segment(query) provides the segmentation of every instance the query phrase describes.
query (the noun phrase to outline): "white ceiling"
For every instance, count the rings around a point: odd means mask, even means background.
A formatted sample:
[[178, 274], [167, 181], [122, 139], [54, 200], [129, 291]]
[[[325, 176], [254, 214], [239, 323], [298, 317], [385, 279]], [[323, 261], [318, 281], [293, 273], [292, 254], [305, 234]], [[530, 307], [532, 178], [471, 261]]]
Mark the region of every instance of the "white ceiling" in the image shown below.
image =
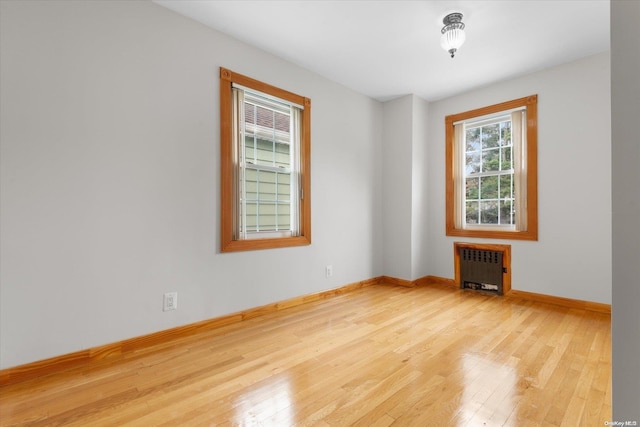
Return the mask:
[[[293, 0], [279, 1], [263, 0], [227, 1], [153, 0], [159, 4], [366, 95], [383, 101], [407, 94], [414, 94], [428, 101], [433, 101], [498, 81], [522, 75], [601, 52], [609, 50], [609, 0], [581, 0], [417, 1], [365, 1]], [[453, 60], [439, 45], [443, 16], [453, 11], [463, 13], [467, 39]]]

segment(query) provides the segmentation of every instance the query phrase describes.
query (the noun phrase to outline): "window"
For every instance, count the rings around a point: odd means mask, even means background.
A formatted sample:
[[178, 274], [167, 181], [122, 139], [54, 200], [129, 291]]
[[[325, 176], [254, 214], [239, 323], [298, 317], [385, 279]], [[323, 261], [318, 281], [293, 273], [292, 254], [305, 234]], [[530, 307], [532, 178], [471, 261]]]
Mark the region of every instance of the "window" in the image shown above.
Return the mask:
[[307, 245], [311, 240], [310, 198], [310, 100], [303, 97], [221, 68], [220, 76], [221, 143], [221, 248], [223, 252]]
[[523, 98], [445, 117], [446, 149], [446, 234], [452, 236], [532, 240], [537, 240], [538, 229], [537, 222], [537, 95]]

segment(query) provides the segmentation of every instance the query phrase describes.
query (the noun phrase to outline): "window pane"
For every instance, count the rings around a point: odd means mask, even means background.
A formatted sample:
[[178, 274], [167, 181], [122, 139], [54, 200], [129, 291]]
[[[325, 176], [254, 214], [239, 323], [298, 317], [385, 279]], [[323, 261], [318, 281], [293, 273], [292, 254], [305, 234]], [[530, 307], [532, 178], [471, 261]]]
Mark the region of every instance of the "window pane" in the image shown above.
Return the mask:
[[494, 171], [498, 171], [500, 166], [500, 148], [495, 148], [497, 149], [483, 150], [482, 155], [482, 172]]
[[279, 201], [286, 201], [286, 202], [290, 201], [291, 195], [290, 175], [285, 173], [278, 173], [277, 193], [277, 197]]
[[245, 206], [247, 211], [242, 214], [246, 214], [246, 231], [257, 231], [257, 214], [258, 210], [256, 202], [248, 202]]
[[287, 202], [287, 204], [280, 204], [277, 206], [278, 220], [278, 230], [286, 230], [290, 229], [290, 206]]
[[282, 132], [289, 133], [290, 131], [290, 115], [279, 112], [275, 112], [275, 129]]
[[[290, 201], [290, 175], [285, 173], [266, 171], [255, 171], [247, 168], [246, 175], [247, 178], [246, 183], [247, 199], [258, 198], [261, 200], [269, 200]], [[250, 181], [252, 176], [256, 176], [255, 181]]]
[[276, 219], [275, 210], [275, 206], [272, 204], [260, 203], [258, 210], [258, 231], [271, 231], [275, 230], [275, 217]]
[[[251, 95], [252, 102], [245, 102], [245, 150], [246, 160], [254, 164], [272, 166], [290, 167], [290, 145], [291, 141], [290, 126], [290, 114], [279, 110], [282, 106], [274, 105], [274, 109], [259, 105], [261, 101], [257, 95]], [[253, 102], [258, 103], [256, 106]]]
[[480, 151], [475, 152], [471, 152], [466, 154], [466, 166], [465, 168], [466, 174], [480, 173]]
[[257, 105], [256, 112], [257, 113], [256, 120], [256, 124], [268, 128], [273, 128], [274, 119], [273, 114], [274, 116], [274, 111]]
[[276, 173], [272, 172], [259, 171], [258, 191], [260, 200], [276, 200]]
[[283, 143], [275, 143], [275, 151], [274, 166], [290, 168], [291, 164], [290, 155], [290, 145]]
[[485, 200], [488, 199], [498, 199], [498, 176], [488, 176], [486, 177], [480, 177], [480, 198]]
[[273, 166], [275, 158], [274, 151], [274, 142], [259, 139], [257, 140], [256, 155], [256, 159], [255, 164], [262, 165]]
[[247, 169], [245, 171], [245, 181], [244, 183], [245, 187], [245, 191], [247, 199], [253, 199], [253, 200], [257, 199], [258, 184], [257, 180], [258, 180], [257, 170]]
[[481, 201], [480, 204], [480, 224], [498, 224], [498, 201]]
[[255, 163], [255, 158], [256, 154], [255, 145], [256, 141], [253, 135], [246, 134], [248, 135], [245, 135], [245, 160], [250, 162]]
[[480, 151], [480, 128], [475, 128], [473, 129], [468, 129], [465, 136], [466, 138], [466, 146], [465, 151], [469, 152], [474, 151]]
[[245, 160], [252, 164], [289, 168], [291, 167], [290, 150], [290, 144], [286, 143], [276, 142], [257, 138], [248, 132], [245, 136]]
[[466, 189], [465, 193], [466, 195], [466, 199], [471, 200], [480, 198], [479, 197], [479, 191], [480, 179], [478, 178], [467, 178], [466, 181]]
[[291, 177], [289, 173], [259, 170], [245, 168], [245, 174], [246, 216], [246, 231], [276, 231], [291, 230], [290, 216], [291, 190]]
[[511, 174], [507, 175], [501, 175], [500, 178], [500, 198], [502, 199], [507, 198], [511, 198], [513, 197], [512, 190], [513, 190], [512, 185], [513, 178]]
[[291, 229], [290, 220], [290, 203], [281, 203], [249, 201], [241, 208], [246, 208], [246, 212], [244, 212], [246, 219], [246, 232], [271, 231], [287, 231]]
[[506, 201], [500, 201], [500, 224], [505, 225], [512, 225], [513, 223], [512, 200], [508, 200]]
[[500, 144], [503, 146], [510, 146], [511, 144], [511, 121], [508, 121], [500, 123]]
[[499, 145], [500, 128], [498, 123], [482, 127], [482, 137], [481, 135], [482, 143], [482, 149], [498, 147]]
[[512, 169], [512, 150], [510, 146], [506, 147], [501, 148], [501, 170], [508, 170]]
[[245, 123], [254, 124], [255, 126], [256, 120], [256, 116], [255, 114], [256, 110], [256, 106], [252, 104], [246, 103], [244, 104], [245, 112]]
[[480, 202], [468, 202], [470, 201], [466, 202], [466, 223], [469, 224], [478, 224], [478, 220], [479, 216], [478, 211], [478, 203]]

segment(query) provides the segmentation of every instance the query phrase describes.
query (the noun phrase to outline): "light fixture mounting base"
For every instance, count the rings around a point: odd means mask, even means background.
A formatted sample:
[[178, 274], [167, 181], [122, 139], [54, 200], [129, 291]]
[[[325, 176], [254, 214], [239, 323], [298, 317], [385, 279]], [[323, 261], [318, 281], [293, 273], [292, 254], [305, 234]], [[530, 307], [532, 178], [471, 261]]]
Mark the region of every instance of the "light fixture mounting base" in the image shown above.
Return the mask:
[[451, 13], [447, 15], [443, 18], [443, 23], [446, 27], [446, 25], [450, 25], [455, 23], [459, 23], [462, 21], [463, 15], [464, 14], [460, 13], [456, 12], [457, 13]]

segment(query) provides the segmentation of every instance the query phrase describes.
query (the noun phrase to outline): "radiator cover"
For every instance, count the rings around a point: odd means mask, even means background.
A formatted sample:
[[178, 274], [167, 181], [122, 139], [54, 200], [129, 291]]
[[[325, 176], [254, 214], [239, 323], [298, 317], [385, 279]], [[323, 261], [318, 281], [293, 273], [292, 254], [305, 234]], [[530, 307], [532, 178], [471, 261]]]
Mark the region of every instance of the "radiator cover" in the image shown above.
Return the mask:
[[461, 288], [466, 289], [471, 289], [499, 295], [503, 295], [503, 274], [504, 270], [503, 263], [503, 253], [499, 251], [485, 250], [465, 248], [460, 248], [460, 266]]

